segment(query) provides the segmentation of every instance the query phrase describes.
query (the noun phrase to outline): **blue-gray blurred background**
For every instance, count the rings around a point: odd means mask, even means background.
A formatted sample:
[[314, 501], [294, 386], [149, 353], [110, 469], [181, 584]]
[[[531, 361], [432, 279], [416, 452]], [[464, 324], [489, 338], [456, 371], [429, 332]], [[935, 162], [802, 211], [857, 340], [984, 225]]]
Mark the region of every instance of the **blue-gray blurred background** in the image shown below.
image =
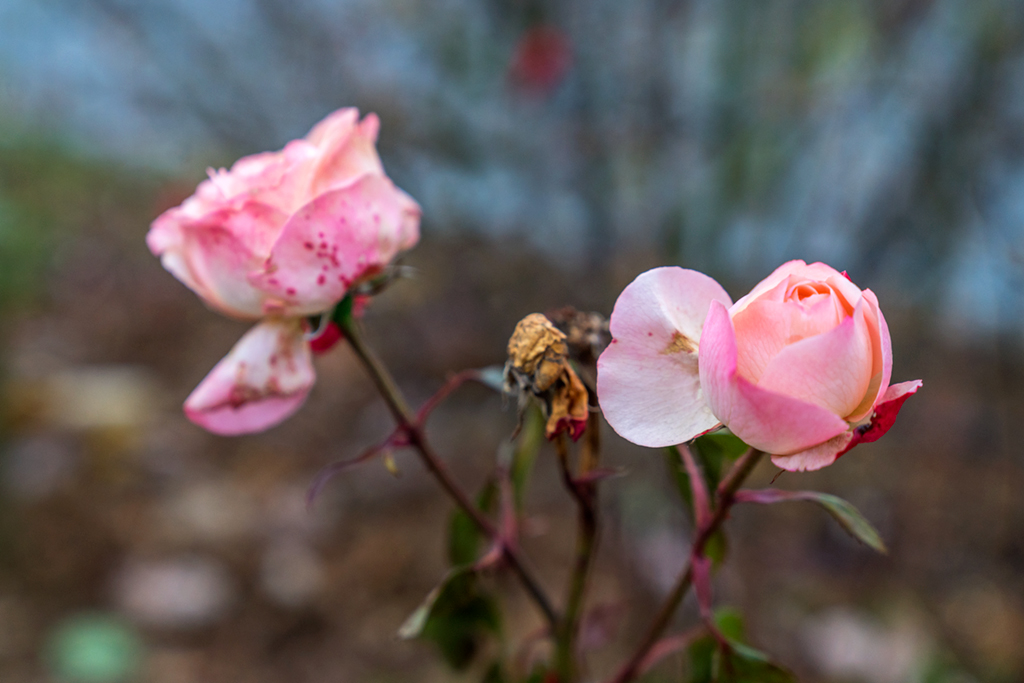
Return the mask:
[[[608, 314], [620, 289], [648, 266], [678, 264], [708, 272], [738, 296], [786, 259], [824, 260], [878, 293], [893, 332], [897, 380], [926, 380], [885, 441], [858, 449], [821, 474], [782, 477], [783, 487], [824, 489], [851, 498], [880, 527], [893, 552], [872, 558], [812, 509], [737, 511], [732, 561], [719, 578], [719, 599], [744, 609], [753, 640], [811, 681], [959, 683], [1024, 681], [1024, 453], [1015, 430], [1024, 416], [1024, 2], [1005, 0], [0, 0], [0, 370], [4, 396], [0, 442], [0, 678], [6, 683], [65, 681], [151, 682], [478, 680], [480, 672], [455, 676], [434, 662], [426, 646], [395, 641], [392, 633], [442, 573], [445, 501], [411, 459], [396, 480], [375, 463], [338, 481], [310, 513], [302, 496], [317, 469], [386, 435], [388, 418], [347, 349], [319, 359], [319, 384], [300, 416], [265, 435], [231, 440], [209, 437], [185, 421], [179, 403], [246, 328], [210, 313], [147, 253], [143, 239], [151, 219], [189, 194], [209, 166], [225, 166], [241, 155], [280, 147], [341, 105], [376, 112], [383, 122], [379, 148], [388, 173], [424, 207], [422, 245], [407, 258], [419, 274], [382, 295], [366, 316], [368, 330], [417, 401], [432, 392], [450, 370], [503, 362], [504, 342], [520, 316], [570, 304]], [[684, 554], [685, 529], [659, 456], [622, 443], [608, 432], [610, 457], [633, 472], [605, 488], [608, 521], [594, 599], [641, 613], [655, 603]], [[515, 421], [499, 400], [468, 390], [437, 416], [436, 438], [469, 486], [478, 485]], [[553, 591], [571, 543], [571, 510], [545, 466], [537, 472], [533, 550]], [[597, 673], [628, 647], [641, 625], [628, 620], [594, 658]], [[537, 626], [527, 606], [511, 599], [510, 637]], [[678, 680], [681, 658], [653, 673], [652, 680]]]

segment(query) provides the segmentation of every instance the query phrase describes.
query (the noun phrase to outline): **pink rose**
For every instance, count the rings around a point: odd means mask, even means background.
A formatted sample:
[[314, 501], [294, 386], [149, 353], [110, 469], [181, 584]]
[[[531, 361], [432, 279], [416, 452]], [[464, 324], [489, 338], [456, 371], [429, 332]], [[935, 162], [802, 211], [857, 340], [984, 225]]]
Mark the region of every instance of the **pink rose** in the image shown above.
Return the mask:
[[735, 304], [716, 281], [698, 272], [679, 268], [658, 268], [642, 274], [619, 296], [609, 324], [614, 340], [598, 361], [598, 398], [608, 422], [622, 437], [643, 446], [658, 447], [682, 443], [723, 424], [749, 445], [769, 453], [777, 465], [788, 470], [814, 470], [830, 464], [858, 443], [876, 440], [890, 428], [904, 400], [921, 386], [920, 380], [890, 386], [892, 355], [888, 329], [873, 292], [857, 288], [846, 276], [823, 264], [794, 261], [784, 264]]
[[302, 404], [315, 379], [303, 317], [330, 311], [354, 285], [378, 273], [398, 254], [418, 241], [420, 207], [386, 177], [375, 147], [380, 121], [372, 113], [359, 122], [357, 109], [339, 109], [315, 126], [305, 138], [289, 142], [282, 150], [241, 158], [230, 169], [211, 170], [190, 198], [156, 218], [147, 236], [147, 245], [169, 271], [212, 307], [231, 317], [263, 321], [247, 334], [185, 401], [187, 416], [216, 434], [256, 432], [279, 423]]

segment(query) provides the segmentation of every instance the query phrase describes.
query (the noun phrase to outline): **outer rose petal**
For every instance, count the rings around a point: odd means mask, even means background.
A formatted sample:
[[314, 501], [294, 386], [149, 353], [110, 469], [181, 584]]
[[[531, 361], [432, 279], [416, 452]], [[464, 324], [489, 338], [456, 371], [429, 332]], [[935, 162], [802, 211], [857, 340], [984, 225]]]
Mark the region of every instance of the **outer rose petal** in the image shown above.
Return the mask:
[[791, 471], [803, 471], [816, 470], [831, 464], [842, 455], [860, 443], [873, 442], [880, 438], [891, 428], [905, 400], [922, 386], [921, 380], [914, 380], [891, 386], [876, 407], [873, 417], [869, 424], [840, 435], [828, 441], [801, 452], [783, 456], [773, 456], [772, 462], [781, 468]]
[[789, 455], [772, 455], [772, 463], [786, 471], [814, 471], [834, 463], [837, 458], [848, 449], [853, 438], [853, 432], [848, 431], [829, 440], [805, 450]]
[[597, 389], [602, 411], [615, 431], [631, 442], [650, 447], [661, 447], [685, 442], [717, 425], [718, 421], [708, 408], [701, 391], [697, 362], [697, 348], [710, 302], [730, 305], [729, 296], [717, 282], [702, 273], [675, 267], [652, 269], [640, 275], [619, 296], [610, 320], [612, 342], [598, 360]]
[[252, 283], [280, 301], [280, 311], [287, 315], [311, 315], [328, 309], [343, 297], [353, 282], [383, 267], [402, 250], [412, 246], [418, 239], [420, 207], [383, 175], [368, 175], [350, 186], [323, 194], [302, 208], [289, 219], [272, 251], [263, 271], [250, 276]]
[[313, 126], [304, 139], [311, 144], [321, 149], [338, 146], [339, 141], [343, 144], [358, 122], [358, 109], [354, 107], [346, 107], [334, 111]]
[[875, 405], [879, 403], [889, 386], [893, 364], [890, 334], [884, 317], [881, 312], [875, 294], [870, 290], [864, 290], [863, 295], [865, 301], [869, 307], [869, 313], [867, 317], [874, 347], [873, 355], [872, 378], [871, 383], [862, 403], [845, 418], [852, 423], [859, 422], [869, 415]]
[[785, 454], [800, 451], [838, 436], [849, 429], [845, 421], [828, 410], [806, 402], [763, 389], [737, 375], [737, 354], [735, 334], [727, 311], [720, 302], [712, 302], [704, 327], [699, 353], [700, 384], [713, 413], [737, 436], [751, 446], [772, 454]]
[[260, 268], [269, 250], [269, 244], [287, 217], [272, 206], [244, 199], [195, 219], [186, 218], [178, 209], [172, 209], [157, 218], [146, 239], [152, 252], [160, 257], [165, 268], [213, 307], [228, 315], [245, 319], [259, 318], [263, 312], [264, 293], [249, 283], [249, 275]]
[[369, 174], [384, 175], [384, 170], [375, 146], [380, 126], [379, 120], [375, 114], [368, 114], [362, 122], [357, 123], [358, 111], [354, 109], [345, 109], [333, 114], [316, 126], [306, 139], [320, 147], [320, 157], [313, 171], [310, 183], [310, 196], [316, 196], [330, 190], [346, 186], [362, 176]]
[[289, 416], [301, 406], [315, 381], [309, 345], [304, 339], [300, 320], [270, 319], [259, 324], [247, 332], [232, 349], [213, 369], [185, 401], [184, 412], [190, 420], [216, 434], [235, 435], [262, 431], [277, 424]]

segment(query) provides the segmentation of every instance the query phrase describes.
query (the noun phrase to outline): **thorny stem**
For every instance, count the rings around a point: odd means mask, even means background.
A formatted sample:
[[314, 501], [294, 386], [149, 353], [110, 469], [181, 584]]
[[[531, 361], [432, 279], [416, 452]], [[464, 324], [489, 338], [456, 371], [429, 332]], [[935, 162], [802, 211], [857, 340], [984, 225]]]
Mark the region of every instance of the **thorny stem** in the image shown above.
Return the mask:
[[504, 557], [542, 613], [553, 633], [558, 631], [560, 620], [541, 586], [525, 563], [524, 559], [509, 539], [502, 539], [497, 529], [479, 510], [452, 477], [446, 466], [433, 449], [427, 440], [423, 429], [388, 370], [364, 341], [357, 321], [351, 316], [346, 316], [338, 323], [341, 330], [376, 385], [398, 425], [407, 434], [410, 446], [414, 448], [427, 468], [446, 492], [483, 533], [499, 546]]
[[[560, 434], [555, 441], [563, 482], [570, 493], [576, 501], [578, 510], [578, 526], [575, 562], [569, 582], [565, 611], [560, 630], [556, 635], [555, 664], [560, 683], [570, 683], [578, 678], [576, 644], [584, 600], [597, 539], [598, 528], [596, 490], [594, 483], [577, 481], [572, 473], [565, 434]], [[596, 435], [588, 437], [581, 460], [581, 469], [591, 469], [597, 464], [599, 443], [597, 433], [599, 422], [596, 413], [592, 413], [589, 421], [588, 432]]]
[[[671, 591], [662, 604], [647, 630], [643, 639], [630, 658], [608, 683], [626, 683], [634, 679], [640, 672], [640, 667], [648, 653], [655, 645], [674, 615], [676, 610], [688, 591], [693, 581], [693, 570], [692, 563], [688, 562], [686, 568], [678, 577]], [[765, 453], [755, 449], [750, 449], [737, 460], [724, 480], [719, 484], [716, 494], [714, 511], [709, 521], [699, 531], [693, 546], [693, 555], [701, 554], [709, 540], [725, 520], [732, 505], [735, 501], [735, 493]]]

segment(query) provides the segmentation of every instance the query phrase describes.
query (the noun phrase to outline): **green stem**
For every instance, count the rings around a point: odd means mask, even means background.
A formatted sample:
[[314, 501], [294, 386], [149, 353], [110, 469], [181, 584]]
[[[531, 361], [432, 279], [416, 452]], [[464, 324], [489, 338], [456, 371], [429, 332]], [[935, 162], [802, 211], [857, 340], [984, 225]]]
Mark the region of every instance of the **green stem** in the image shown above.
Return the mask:
[[[645, 658], [669, 624], [679, 605], [689, 590], [693, 580], [692, 566], [688, 561], [685, 570], [681, 572], [668, 596], [666, 597], [640, 643], [631, 657], [608, 683], [626, 683], [633, 680], [641, 673], [640, 668]], [[697, 537], [693, 544], [693, 553], [700, 555], [709, 540], [725, 520], [732, 505], [735, 501], [735, 493], [752, 471], [764, 454], [761, 450], [751, 449], [737, 460], [724, 480], [719, 484], [716, 494], [714, 513], [706, 525], [699, 529]]]
[[468, 515], [482, 533], [498, 544], [508, 564], [519, 578], [527, 592], [539, 608], [553, 633], [558, 631], [560, 620], [541, 586], [527, 566], [517, 548], [504, 541], [495, 527], [480, 511], [452, 477], [446, 466], [429, 443], [422, 428], [390, 373], [364, 340], [358, 323], [353, 316], [349, 315], [337, 320], [339, 327], [355, 353], [369, 373], [400, 428], [407, 434], [410, 446], [414, 448], [427, 468], [460, 509]]
[[[571, 683], [577, 680], [579, 672], [576, 654], [576, 645], [586, 590], [596, 544], [598, 524], [597, 518], [596, 489], [593, 484], [576, 481], [572, 474], [565, 434], [560, 434], [555, 441], [564, 485], [576, 501], [578, 510], [578, 527], [574, 568], [569, 581], [565, 611], [560, 630], [556, 635], [555, 664], [560, 683]], [[596, 441], [590, 440], [588, 444], [588, 468], [596, 464], [597, 453], [593, 449]], [[598, 429], [597, 420], [592, 417], [588, 429]]]

